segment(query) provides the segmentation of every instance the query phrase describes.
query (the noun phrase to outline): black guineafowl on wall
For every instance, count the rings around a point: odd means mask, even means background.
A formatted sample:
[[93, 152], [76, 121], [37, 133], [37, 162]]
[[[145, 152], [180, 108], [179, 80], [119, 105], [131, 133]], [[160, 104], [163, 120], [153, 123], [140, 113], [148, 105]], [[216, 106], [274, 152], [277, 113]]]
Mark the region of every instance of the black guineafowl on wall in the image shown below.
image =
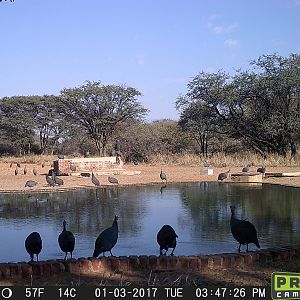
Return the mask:
[[244, 220], [237, 219], [235, 215], [235, 206], [230, 206], [231, 212], [231, 218], [230, 222], [231, 230], [233, 236], [239, 243], [238, 252], [242, 251], [240, 249], [241, 245], [245, 245], [245, 243], [247, 247], [246, 251], [248, 252], [248, 244], [253, 243], [259, 248], [260, 248], [255, 227], [251, 222]]
[[97, 257], [102, 253], [103, 253], [103, 257], [105, 252], [109, 251], [112, 257], [112, 255], [113, 255], [111, 251], [114, 246], [116, 245], [118, 238], [118, 216], [115, 216], [112, 226], [104, 230], [98, 237], [95, 242], [95, 247], [93, 255], [93, 257]]
[[25, 247], [27, 252], [29, 253], [32, 262], [34, 259], [34, 253], [37, 257], [37, 262], [38, 260], [38, 256], [42, 249], [42, 240], [40, 234], [37, 232], [33, 232], [26, 238], [25, 243]]
[[64, 259], [66, 259], [68, 251], [69, 252], [72, 259], [72, 254], [74, 250], [75, 246], [75, 238], [72, 232], [67, 230], [66, 229], [66, 222], [64, 219], [63, 224], [63, 230], [60, 234], [58, 238], [58, 242], [60, 247], [63, 252], [65, 252], [65, 256]]
[[[157, 235], [157, 241], [160, 247], [160, 255], [166, 255], [167, 252], [169, 248], [173, 248], [173, 249], [170, 255], [172, 256], [174, 251], [176, 247], [176, 238], [178, 237], [173, 228], [169, 225], [164, 225], [159, 231]], [[163, 254], [162, 250], [166, 250], [165, 251]]]

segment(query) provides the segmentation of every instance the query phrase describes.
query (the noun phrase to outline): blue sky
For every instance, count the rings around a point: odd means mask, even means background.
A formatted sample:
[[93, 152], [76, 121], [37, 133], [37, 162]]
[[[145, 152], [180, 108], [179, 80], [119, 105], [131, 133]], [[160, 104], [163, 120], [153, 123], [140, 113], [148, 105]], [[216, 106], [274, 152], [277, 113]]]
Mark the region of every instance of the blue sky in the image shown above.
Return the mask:
[[232, 0], [181, 0], [118, 0], [16, 0], [12, 3], [8, 1], [0, 3], [0, 23], [1, 27], [0, 46], [0, 96], [58, 94], [64, 88], [71, 88], [83, 84], [86, 80], [95, 81], [99, 80], [104, 84], [124, 84], [137, 88], [143, 95], [139, 99], [144, 106], [150, 110], [146, 120], [150, 121], [164, 118], [179, 119], [175, 107], [176, 96], [186, 93], [186, 84], [201, 71], [213, 72], [219, 69], [232, 73], [239, 68], [247, 69], [251, 60], [256, 59], [263, 54], [277, 53], [284, 56], [300, 52], [300, 0], [254, 0], [250, 1]]

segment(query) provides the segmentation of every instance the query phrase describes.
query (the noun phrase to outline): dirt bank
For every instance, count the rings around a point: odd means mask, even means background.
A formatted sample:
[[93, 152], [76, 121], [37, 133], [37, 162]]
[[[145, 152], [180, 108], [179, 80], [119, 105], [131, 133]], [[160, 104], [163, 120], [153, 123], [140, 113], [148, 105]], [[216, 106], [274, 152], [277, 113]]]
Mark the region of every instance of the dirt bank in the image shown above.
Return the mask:
[[[28, 279], [4, 279], [0, 280], [0, 285], [34, 285], [39, 286], [54, 285], [125, 285], [136, 284], [146, 286], [177, 286], [196, 285], [204, 286], [208, 285], [227, 286], [239, 286], [248, 285], [263, 286], [270, 285], [271, 276], [272, 272], [279, 271], [299, 272], [300, 268], [300, 259], [291, 261], [266, 263], [263, 264], [259, 263], [249, 266], [232, 269], [221, 269], [217, 272], [208, 270], [203, 272], [190, 272], [188, 269], [185, 273], [171, 272], [139, 272], [127, 274], [118, 274], [101, 277], [97, 276], [89, 277], [78, 276], [67, 273], [59, 276], [44, 277], [35, 277]], [[11, 169], [9, 163], [0, 163], [0, 192], [45, 191], [61, 190], [81, 188], [94, 188], [90, 178], [71, 176], [63, 177], [64, 183], [63, 187], [48, 187], [46, 183], [44, 174], [48, 172], [49, 167], [42, 168], [41, 165], [33, 164], [27, 164], [28, 173], [26, 175], [20, 174], [14, 176], [15, 164]], [[140, 171], [140, 175], [116, 175], [119, 181], [120, 185], [139, 184], [162, 184], [159, 175], [162, 167], [168, 178], [168, 182], [189, 182], [216, 181], [219, 173], [226, 171], [230, 168], [232, 172], [241, 172], [241, 167], [214, 168], [214, 175], [208, 176], [201, 175], [201, 167], [146, 165], [125, 165], [126, 171]], [[274, 177], [262, 179], [264, 183], [269, 183], [300, 187], [300, 177]], [[270, 167], [266, 172], [300, 172], [300, 167]], [[25, 182], [28, 180], [34, 180], [38, 182], [37, 186], [33, 188], [25, 188]], [[107, 181], [107, 176], [97, 176], [103, 186], [111, 184]], [[36, 176], [31, 172], [34, 167], [38, 170], [38, 175]], [[24, 165], [20, 167], [20, 173], [22, 173]], [[257, 169], [253, 167], [253, 171]]]
[[[79, 188], [87, 188], [94, 187], [91, 181], [91, 178], [75, 176], [69, 176], [61, 177], [64, 181], [64, 185], [61, 187], [48, 187], [45, 179], [45, 175], [48, 171], [50, 167], [46, 167], [42, 168], [41, 165], [33, 164], [26, 164], [28, 171], [26, 175], [23, 175], [23, 169], [26, 165], [22, 165], [17, 176], [14, 175], [15, 165], [10, 168], [10, 164], [6, 163], [0, 163], [0, 192], [42, 191], [52, 190], [61, 190]], [[168, 182], [190, 182], [213, 181], [217, 181], [218, 173], [227, 171], [230, 168], [231, 172], [241, 172], [241, 167], [214, 168], [214, 174], [209, 176], [201, 175], [201, 167], [190, 166], [166, 166], [154, 165], [156, 166], [140, 164], [141, 165], [124, 165], [126, 171], [140, 171], [141, 173], [137, 175], [114, 175], [118, 179], [120, 185], [145, 184], [160, 184], [161, 182], [159, 175], [161, 167], [167, 175]], [[271, 178], [264, 178], [262, 182], [267, 183], [279, 184], [300, 187], [300, 177], [273, 177]], [[269, 167], [266, 172], [300, 172], [300, 167]], [[107, 176], [101, 175], [97, 175], [98, 178], [102, 186], [112, 185], [107, 181]], [[37, 186], [30, 188], [25, 188], [25, 184], [27, 180], [34, 180], [38, 182]], [[38, 172], [36, 177], [32, 172], [34, 167]], [[252, 170], [255, 171], [257, 167], [253, 167]]]

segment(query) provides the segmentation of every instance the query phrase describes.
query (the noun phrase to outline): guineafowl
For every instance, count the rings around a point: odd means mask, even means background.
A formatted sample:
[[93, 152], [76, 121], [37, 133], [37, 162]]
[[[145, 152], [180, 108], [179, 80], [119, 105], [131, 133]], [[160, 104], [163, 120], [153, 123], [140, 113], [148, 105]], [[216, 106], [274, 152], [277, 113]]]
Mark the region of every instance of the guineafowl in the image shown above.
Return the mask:
[[[176, 238], [178, 237], [173, 228], [169, 225], [164, 225], [159, 231], [157, 235], [157, 241], [160, 247], [160, 255], [166, 255], [167, 252], [169, 248], [173, 248], [173, 249], [170, 255], [172, 256], [174, 251], [176, 247]], [[162, 253], [162, 250], [166, 250], [165, 253]]]
[[36, 177], [37, 175], [37, 171], [34, 167], [33, 169], [33, 173]]
[[92, 183], [96, 186], [100, 186], [100, 182], [97, 178], [93, 173], [92, 171], [92, 178], [91, 176]]
[[264, 174], [266, 170], [266, 169], [263, 165], [261, 168], [260, 166], [257, 170], [257, 172]]
[[160, 177], [162, 181], [166, 180], [164, 181], [167, 182], [167, 176], [166, 175], [162, 170], [161, 168]]
[[113, 184], [118, 184], [118, 179], [114, 177], [108, 176], [108, 181]]
[[38, 260], [38, 256], [42, 249], [42, 240], [40, 234], [37, 232], [33, 232], [26, 238], [25, 242], [25, 246], [26, 250], [30, 255], [31, 259], [32, 262], [33, 260], [34, 254], [36, 254], [37, 258], [37, 262]]
[[46, 180], [49, 186], [55, 187], [53, 186], [55, 186], [55, 182], [47, 173], [46, 175]]
[[25, 187], [33, 187], [37, 185], [38, 183], [36, 181], [32, 180], [29, 180], [25, 183]]
[[218, 175], [218, 180], [224, 181], [223, 180], [227, 178], [228, 178], [230, 171], [229, 169], [227, 172], [221, 173]]
[[231, 218], [230, 222], [231, 230], [233, 236], [239, 243], [239, 245], [238, 252], [242, 251], [240, 249], [241, 245], [247, 245], [247, 250], [246, 250], [248, 253], [248, 244], [250, 243], [254, 243], [259, 249], [260, 247], [257, 237], [257, 233], [255, 228], [253, 224], [248, 221], [244, 220], [240, 220], [235, 217], [235, 206], [230, 206], [231, 212]]
[[56, 184], [60, 186], [64, 185], [64, 181], [60, 178], [56, 176], [55, 175], [55, 180], [54, 178], [55, 184]]
[[67, 255], [67, 254], [69, 251], [72, 259], [72, 252], [74, 251], [75, 243], [75, 238], [72, 232], [66, 230], [66, 222], [64, 219], [63, 224], [63, 230], [60, 234], [58, 238], [58, 242], [60, 247], [63, 252], [65, 252], [65, 255], [64, 259], [66, 259]]
[[249, 172], [250, 170], [251, 164], [249, 164], [245, 166], [242, 170], [242, 172]]
[[115, 216], [112, 226], [106, 229], [100, 234], [96, 240], [95, 245], [94, 254], [93, 252], [93, 257], [98, 257], [102, 252], [104, 257], [104, 252], [109, 251], [112, 257], [112, 253], [111, 251], [117, 242], [118, 238], [118, 224], [117, 219], [118, 221], [118, 216]]
[[91, 177], [91, 174], [87, 172], [83, 172], [79, 174], [81, 175], [79, 176], [86, 177]]

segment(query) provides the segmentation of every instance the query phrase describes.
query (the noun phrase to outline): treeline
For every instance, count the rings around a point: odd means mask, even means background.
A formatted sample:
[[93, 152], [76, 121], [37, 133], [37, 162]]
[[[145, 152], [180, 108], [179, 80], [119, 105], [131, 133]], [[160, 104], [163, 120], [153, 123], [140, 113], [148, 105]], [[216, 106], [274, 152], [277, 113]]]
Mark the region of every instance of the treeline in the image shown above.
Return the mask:
[[87, 82], [82, 86], [63, 89], [58, 96], [51, 95], [37, 96], [13, 96], [0, 99], [0, 155], [23, 155], [28, 153], [45, 154], [82, 154], [88, 151], [93, 155], [114, 155], [114, 146], [117, 140], [120, 141], [122, 154], [126, 161], [146, 161], [150, 155], [161, 154], [177, 154], [194, 153], [206, 157], [218, 152], [231, 153], [252, 149], [265, 157], [270, 153], [286, 156], [290, 153], [292, 157], [296, 155], [300, 138], [300, 55], [295, 54], [285, 57], [274, 54], [261, 56], [258, 60], [251, 62], [251, 69], [246, 71], [238, 70], [233, 76], [221, 71], [214, 73], [201, 72], [187, 84], [187, 93], [178, 97], [175, 103], [180, 115], [179, 121], [167, 120], [160, 120], [148, 123], [143, 121], [148, 111], [137, 99], [142, 95], [136, 88], [118, 85], [103, 85], [99, 82]]
[[274, 54], [261, 56], [258, 60], [251, 62], [252, 70], [243, 71], [239, 69], [233, 77], [222, 71], [211, 73], [202, 72], [196, 76], [188, 83], [186, 95], [178, 97], [176, 104], [181, 113], [179, 125], [185, 130], [191, 133], [201, 149], [202, 155], [207, 155], [210, 144], [213, 138], [227, 136], [236, 140], [240, 140], [247, 146], [258, 152], [264, 157], [269, 153], [275, 153], [279, 155], [286, 156], [289, 151], [293, 157], [297, 152], [300, 135], [300, 54], [292, 54], [287, 58]]

